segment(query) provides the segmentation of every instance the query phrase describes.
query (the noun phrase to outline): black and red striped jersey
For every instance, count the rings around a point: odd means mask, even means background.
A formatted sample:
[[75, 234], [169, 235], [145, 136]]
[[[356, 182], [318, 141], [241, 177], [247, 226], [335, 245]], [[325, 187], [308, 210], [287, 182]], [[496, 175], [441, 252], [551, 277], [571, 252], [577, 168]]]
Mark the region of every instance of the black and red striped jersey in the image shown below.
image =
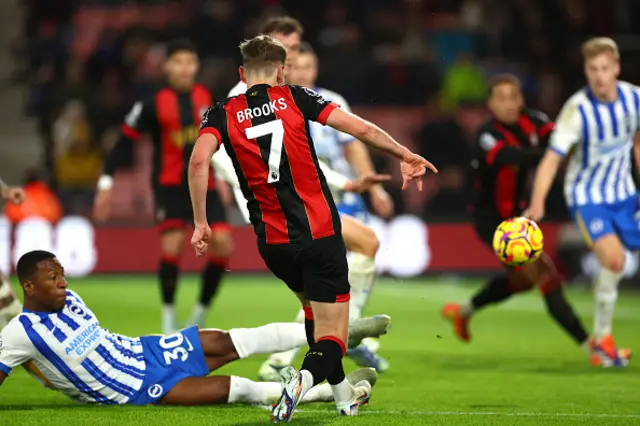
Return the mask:
[[[153, 144], [153, 167], [152, 184], [154, 188], [163, 187], [184, 187], [186, 191], [188, 187], [187, 169], [192, 151], [197, 137], [202, 117], [212, 103], [212, 97], [210, 91], [200, 84], [195, 84], [190, 92], [179, 92], [169, 87], [164, 87], [137, 101], [126, 117], [121, 127], [121, 133], [124, 138], [135, 142], [144, 134], [149, 134]], [[105, 164], [105, 173], [111, 175], [117, 167], [117, 156], [115, 151], [113, 155], [109, 155]], [[209, 178], [209, 189], [213, 189], [215, 182], [213, 172]]]
[[527, 207], [534, 173], [536, 167], [548, 145], [549, 136], [555, 125], [544, 113], [535, 110], [524, 109], [516, 124], [504, 124], [493, 118], [486, 122], [479, 130], [476, 137], [477, 153], [472, 164], [475, 173], [473, 210], [475, 218], [484, 218], [494, 221], [518, 215]]
[[339, 215], [324, 176], [320, 169], [313, 142], [309, 132], [308, 119], [323, 124], [337, 105], [326, 100], [310, 89], [291, 85], [272, 87], [263, 83], [249, 88], [245, 94], [229, 98], [212, 106], [203, 117], [200, 134], [211, 133], [223, 144], [233, 163], [243, 193], [248, 202], [251, 222], [260, 241], [269, 244], [295, 243], [317, 239], [341, 233]]

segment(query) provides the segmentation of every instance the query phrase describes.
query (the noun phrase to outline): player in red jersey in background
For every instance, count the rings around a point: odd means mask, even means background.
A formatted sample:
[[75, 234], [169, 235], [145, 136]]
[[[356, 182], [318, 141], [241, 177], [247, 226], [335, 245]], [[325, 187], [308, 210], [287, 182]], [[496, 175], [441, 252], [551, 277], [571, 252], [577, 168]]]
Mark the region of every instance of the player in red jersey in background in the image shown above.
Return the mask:
[[345, 244], [341, 234], [340, 218], [324, 176], [320, 169], [307, 121], [313, 120], [353, 135], [369, 145], [388, 152], [400, 159], [405, 189], [409, 180], [416, 180], [419, 188], [427, 167], [436, 171], [432, 164], [396, 142], [378, 127], [338, 108], [309, 89], [290, 85], [283, 86], [286, 48], [271, 36], [262, 35], [240, 44], [244, 64], [240, 69], [240, 77], [248, 86], [246, 93], [216, 104], [205, 114], [189, 167], [189, 180], [196, 227], [191, 241], [198, 255], [205, 255], [211, 233], [206, 220], [206, 185], [211, 157], [223, 143], [233, 162], [258, 240], [259, 252], [270, 270], [287, 284], [302, 302], [306, 315], [307, 338], [310, 347], [300, 371], [287, 366], [280, 372], [284, 393], [272, 409], [273, 422], [289, 421], [298, 403], [309, 389], [327, 379], [332, 386], [339, 413], [356, 416], [359, 406], [370, 397], [370, 385], [364, 381], [353, 386], [346, 381], [342, 365], [349, 317], [349, 287]]
[[[11, 283], [6, 275], [0, 271], [0, 330], [15, 316], [21, 312], [22, 307], [13, 290]], [[9, 186], [0, 177], [0, 195], [2, 199], [14, 204], [21, 204], [25, 199], [25, 192], [22, 188]]]
[[[108, 217], [113, 174], [120, 165], [119, 161], [136, 140], [146, 133], [150, 134], [154, 146], [152, 186], [155, 197], [157, 219], [161, 233], [161, 259], [158, 272], [161, 286], [163, 309], [162, 332], [168, 335], [178, 329], [174, 306], [175, 295], [179, 272], [179, 259], [185, 244], [186, 229], [193, 221], [186, 171], [188, 161], [198, 134], [198, 127], [203, 114], [212, 103], [212, 97], [208, 89], [196, 82], [199, 65], [196, 49], [190, 41], [182, 39], [168, 45], [165, 66], [167, 85], [136, 102], [123, 123], [120, 139], [105, 161], [104, 174], [100, 180], [95, 208], [96, 219], [104, 220]], [[232, 242], [225, 215], [225, 209], [216, 190], [216, 182], [211, 174], [207, 182], [208, 220], [213, 232], [209, 247], [209, 258], [203, 272], [200, 298], [187, 324], [204, 325], [206, 314], [224, 273], [232, 250]]]
[[[477, 176], [473, 215], [476, 231], [481, 240], [491, 249], [494, 231], [503, 219], [521, 215], [528, 203], [530, 180], [549, 143], [549, 138], [555, 126], [544, 113], [525, 108], [520, 82], [516, 76], [509, 74], [500, 74], [490, 80], [488, 106], [493, 116], [478, 130], [477, 138], [479, 153], [473, 161]], [[592, 363], [600, 365], [599, 349], [593, 342], [566, 298], [562, 289], [563, 282], [550, 257], [544, 253], [535, 263], [523, 267], [509, 268], [494, 276], [465, 304], [450, 303], [444, 306], [442, 313], [444, 317], [452, 321], [456, 335], [465, 342], [470, 341], [469, 322], [475, 313], [486, 306], [505, 301], [515, 294], [528, 291], [537, 286], [543, 296], [548, 312], [561, 327], [588, 354], [593, 355]]]

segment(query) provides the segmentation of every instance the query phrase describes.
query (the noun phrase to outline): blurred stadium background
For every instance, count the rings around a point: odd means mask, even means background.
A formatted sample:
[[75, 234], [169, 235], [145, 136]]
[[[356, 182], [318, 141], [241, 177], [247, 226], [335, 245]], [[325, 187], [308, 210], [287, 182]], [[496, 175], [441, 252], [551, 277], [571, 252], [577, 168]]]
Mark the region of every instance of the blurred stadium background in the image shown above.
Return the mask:
[[[290, 14], [302, 21], [306, 39], [320, 53], [319, 85], [343, 94], [355, 110], [434, 162], [442, 173], [426, 178], [425, 192], [401, 192], [397, 180], [386, 185], [396, 204], [396, 215], [391, 221], [373, 221], [382, 241], [378, 268], [385, 275], [370, 310], [391, 313], [396, 325], [383, 345], [392, 363], [392, 380], [380, 385], [377, 424], [394, 424], [393, 409], [406, 413], [409, 424], [524, 424], [638, 424], [637, 376], [593, 376], [587, 362], [547, 318], [534, 293], [491, 313], [473, 330], [485, 338], [470, 349], [453, 340], [449, 327], [436, 317], [442, 301], [466, 298], [485, 273], [501, 268], [492, 254], [476, 239], [467, 211], [472, 189], [473, 133], [488, 115], [484, 106], [487, 77], [506, 70], [521, 77], [528, 104], [554, 117], [566, 98], [584, 84], [579, 46], [589, 35], [612, 35], [622, 50], [624, 80], [640, 83], [640, 3], [636, 0], [357, 0], [185, 0], [181, 1], [55, 0], [0, 1], [0, 129], [0, 174], [6, 182], [26, 185], [30, 201], [0, 218], [0, 269], [7, 271], [22, 252], [45, 247], [57, 252], [77, 288], [110, 329], [132, 334], [157, 332], [160, 318], [154, 278], [158, 258], [152, 196], [149, 186], [149, 143], [140, 143], [127, 170], [116, 175], [111, 222], [100, 226], [91, 221], [91, 207], [104, 153], [114, 144], [122, 119], [141, 90], [162, 80], [163, 43], [183, 35], [195, 41], [203, 61], [200, 79], [220, 100], [237, 81], [238, 41], [254, 34], [258, 23], [269, 15]], [[292, 320], [296, 310], [283, 287], [268, 277], [256, 249], [253, 231], [242, 225], [238, 211], [231, 207], [235, 250], [221, 296], [216, 302], [209, 322], [217, 327], [250, 326], [264, 322]], [[559, 183], [555, 184], [544, 229], [546, 246], [572, 284], [587, 283], [597, 267], [572, 224], [568, 223]], [[637, 296], [628, 294], [618, 312], [622, 339], [638, 339]], [[25, 410], [33, 388], [22, 376], [0, 399], [0, 409]], [[131, 410], [104, 419], [85, 409], [75, 419], [81, 424], [108, 424], [139, 421]], [[65, 400], [49, 395], [38, 399], [49, 421], [69, 421], [68, 413], [51, 406]], [[588, 325], [591, 314], [590, 297], [582, 288], [569, 292]], [[147, 422], [186, 424], [181, 411], [156, 411]], [[636, 256], [629, 255], [626, 287], [640, 286]], [[195, 293], [196, 279], [189, 277], [181, 300], [183, 314]], [[373, 153], [377, 170], [397, 173], [396, 165]], [[233, 370], [254, 378], [260, 359]], [[200, 269], [190, 249], [182, 258], [187, 271]], [[221, 410], [218, 424], [238, 424], [232, 412]], [[427, 365], [418, 384], [409, 365]], [[205, 411], [191, 411], [193, 422], [209, 419]], [[7, 424], [26, 424], [9, 414]], [[490, 420], [476, 413], [500, 416]]]
[[[139, 248], [137, 242], [153, 239], [153, 201], [149, 186], [149, 144], [141, 143], [128, 171], [117, 174], [113, 203], [113, 222], [96, 228], [89, 221], [92, 199], [104, 152], [113, 145], [123, 116], [141, 90], [162, 80], [163, 42], [184, 35], [195, 41], [202, 57], [201, 81], [222, 99], [237, 80], [238, 41], [255, 33], [257, 24], [268, 15], [288, 13], [303, 21], [306, 39], [320, 52], [319, 85], [343, 94], [358, 113], [378, 124], [434, 162], [443, 173], [427, 178], [426, 190], [401, 193], [397, 181], [386, 186], [395, 199], [397, 218], [387, 223], [375, 222], [384, 242], [380, 255], [381, 272], [402, 276], [436, 273], [470, 274], [494, 269], [500, 266], [478, 242], [467, 222], [472, 183], [469, 164], [474, 152], [473, 133], [486, 117], [484, 102], [487, 76], [509, 70], [521, 77], [528, 103], [554, 117], [565, 98], [583, 84], [578, 45], [589, 35], [614, 35], [622, 48], [624, 78], [638, 82], [638, 23], [631, 19], [640, 4], [631, 0], [603, 2], [584, 0], [557, 0], [545, 2], [530, 0], [336, 0], [317, 2], [265, 0], [239, 0], [129, 1], [27, 0], [2, 3], [0, 38], [2, 61], [3, 142], [0, 146], [3, 178], [13, 183], [28, 183], [32, 193], [43, 193], [45, 184], [61, 203], [45, 202], [34, 208], [31, 203], [8, 215], [14, 226], [4, 223], [0, 232], [0, 268], [8, 268], [15, 246], [28, 248], [31, 232], [15, 232], [16, 224], [33, 209], [57, 222], [62, 216], [71, 219], [45, 232], [55, 235], [68, 231], [64, 251], [73, 252], [78, 273], [153, 271], [157, 253]], [[572, 225], [565, 226], [566, 212], [559, 185], [555, 186], [550, 202], [546, 238], [547, 248], [573, 279], [594, 274], [594, 267]], [[237, 251], [230, 268], [235, 271], [263, 270], [249, 229], [237, 229]], [[374, 153], [378, 171], [398, 172], [395, 166]], [[630, 262], [628, 277], [637, 273], [637, 262]], [[232, 223], [241, 223], [236, 211], [231, 212]], [[24, 239], [13, 244], [8, 241], [12, 234]], [[193, 270], [192, 259], [184, 259]]]

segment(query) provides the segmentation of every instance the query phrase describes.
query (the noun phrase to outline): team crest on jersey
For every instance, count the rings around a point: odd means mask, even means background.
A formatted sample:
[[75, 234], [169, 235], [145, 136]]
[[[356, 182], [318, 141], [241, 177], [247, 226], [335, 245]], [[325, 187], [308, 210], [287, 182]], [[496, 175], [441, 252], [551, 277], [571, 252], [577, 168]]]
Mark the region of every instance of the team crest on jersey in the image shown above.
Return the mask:
[[303, 90], [309, 95], [315, 98], [319, 104], [325, 104], [326, 102], [326, 100], [313, 90], [306, 87], [303, 87]]
[[69, 306], [68, 308], [71, 313], [76, 316], [80, 317], [84, 317], [86, 313], [86, 312], [83, 307], [77, 304], [72, 302]]
[[600, 219], [595, 219], [590, 222], [589, 227], [590, 231], [594, 234], [597, 234], [603, 231], [604, 226], [604, 222]]
[[208, 121], [208, 117], [210, 109], [205, 109], [205, 110], [202, 114], [201, 124], [200, 125], [200, 129], [204, 128], [204, 127]]
[[148, 395], [152, 398], [157, 398], [161, 396], [163, 392], [163, 387], [160, 385], [156, 384], [151, 386], [148, 390]]

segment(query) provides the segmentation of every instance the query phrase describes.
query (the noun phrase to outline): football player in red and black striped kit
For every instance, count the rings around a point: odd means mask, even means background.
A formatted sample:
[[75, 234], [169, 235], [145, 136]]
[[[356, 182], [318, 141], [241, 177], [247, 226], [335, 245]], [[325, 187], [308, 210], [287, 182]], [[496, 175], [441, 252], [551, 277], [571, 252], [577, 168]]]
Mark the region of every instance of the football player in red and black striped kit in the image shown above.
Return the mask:
[[[190, 40], [180, 39], [168, 45], [165, 66], [167, 84], [136, 102], [122, 125], [120, 139], [106, 158], [103, 175], [100, 180], [95, 208], [95, 217], [100, 220], [106, 219], [109, 212], [110, 192], [113, 181], [112, 177], [127, 150], [144, 134], [149, 134], [153, 143], [153, 167], [152, 186], [155, 197], [157, 221], [161, 232], [161, 259], [158, 272], [161, 286], [163, 309], [162, 332], [168, 335], [178, 329], [174, 308], [174, 302], [179, 270], [179, 260], [186, 238], [186, 227], [193, 225], [193, 219], [186, 172], [188, 163], [198, 132], [200, 122], [204, 113], [212, 103], [212, 96], [209, 90], [195, 81], [200, 66], [196, 50]], [[232, 242], [225, 215], [225, 209], [216, 190], [216, 182], [212, 172], [207, 180], [207, 218], [213, 232], [208, 252], [208, 260], [203, 272], [200, 298], [188, 323], [203, 326], [208, 309], [225, 271], [232, 248]]]
[[[477, 136], [479, 154], [473, 162], [477, 174], [473, 215], [476, 231], [481, 240], [491, 248], [494, 231], [502, 220], [519, 215], [526, 209], [530, 193], [531, 178], [547, 146], [554, 124], [541, 112], [525, 108], [520, 83], [517, 77], [509, 74], [495, 76], [490, 82], [488, 105], [493, 117], [479, 129]], [[443, 307], [442, 315], [453, 322], [455, 332], [460, 339], [466, 342], [470, 341], [469, 322], [474, 313], [486, 306], [506, 300], [515, 294], [537, 287], [543, 295], [548, 312], [556, 321], [588, 354], [592, 354], [593, 346], [580, 320], [566, 299], [562, 289], [563, 282], [551, 259], [544, 252], [540, 259], [534, 263], [523, 267], [509, 268], [494, 276], [465, 304], [449, 303]]]
[[272, 421], [289, 421], [297, 405], [308, 390], [326, 379], [331, 383], [339, 414], [356, 415], [359, 407], [370, 397], [370, 385], [364, 381], [352, 386], [346, 381], [342, 366], [349, 316], [349, 286], [345, 243], [341, 234], [340, 218], [324, 176], [320, 170], [312, 139], [309, 134], [308, 120], [316, 121], [350, 134], [369, 145], [383, 150], [400, 159], [405, 188], [409, 180], [416, 180], [419, 188], [426, 168], [435, 169], [429, 162], [396, 142], [378, 127], [338, 108], [309, 89], [298, 86], [283, 85], [286, 49], [282, 43], [266, 34], [240, 44], [244, 64], [240, 69], [241, 80], [248, 83], [246, 93], [216, 104], [205, 114], [189, 167], [189, 181], [196, 228], [191, 242], [199, 256], [206, 252], [210, 235], [206, 219], [206, 185], [211, 157], [222, 143], [231, 159], [250, 213], [250, 220], [257, 236], [259, 252], [270, 270], [298, 296], [305, 311], [305, 323], [310, 351], [306, 354], [301, 371], [289, 366], [281, 370], [283, 394], [272, 410]]

